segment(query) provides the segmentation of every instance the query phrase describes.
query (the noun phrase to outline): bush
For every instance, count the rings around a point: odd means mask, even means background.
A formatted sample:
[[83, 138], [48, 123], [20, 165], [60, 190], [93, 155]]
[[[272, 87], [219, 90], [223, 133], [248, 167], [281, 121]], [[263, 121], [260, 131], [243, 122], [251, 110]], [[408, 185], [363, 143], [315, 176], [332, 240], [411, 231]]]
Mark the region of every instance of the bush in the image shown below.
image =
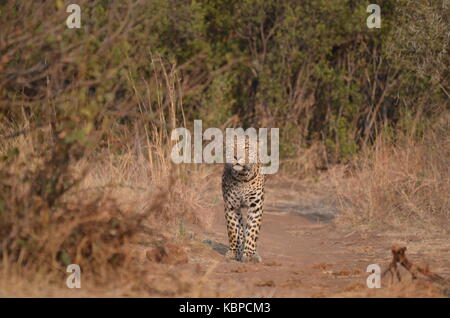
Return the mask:
[[406, 135], [394, 144], [391, 138], [383, 136], [378, 139], [373, 148], [367, 149], [352, 166], [347, 168], [347, 176], [342, 176], [340, 167], [336, 169], [335, 187], [343, 209], [345, 213], [340, 216], [340, 220], [374, 229], [384, 228], [388, 226], [404, 230], [405, 225], [426, 230], [433, 228], [443, 231], [449, 231], [448, 222], [450, 216], [448, 207], [450, 203], [448, 194], [450, 190], [449, 169], [450, 148], [448, 142], [450, 135], [450, 121], [448, 117], [444, 117], [434, 129], [428, 131], [419, 141]]

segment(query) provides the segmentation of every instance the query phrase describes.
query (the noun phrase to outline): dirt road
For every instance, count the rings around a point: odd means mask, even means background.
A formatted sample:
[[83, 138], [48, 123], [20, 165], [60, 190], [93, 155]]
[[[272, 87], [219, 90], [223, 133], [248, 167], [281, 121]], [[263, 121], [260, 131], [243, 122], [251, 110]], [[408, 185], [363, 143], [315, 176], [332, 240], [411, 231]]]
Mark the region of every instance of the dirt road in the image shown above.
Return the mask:
[[401, 284], [391, 285], [388, 278], [382, 280], [382, 288], [378, 290], [369, 289], [366, 284], [367, 275], [366, 271], [368, 264], [378, 264], [384, 269], [391, 259], [390, 248], [394, 243], [408, 246], [408, 254], [412, 261], [427, 261], [432, 270], [446, 277], [450, 277], [450, 237], [444, 234], [424, 235], [410, 231], [377, 233], [368, 231], [363, 233], [341, 225], [337, 226], [333, 220], [339, 212], [334, 202], [326, 196], [327, 191], [319, 187], [315, 190], [307, 189], [299, 183], [276, 179], [269, 181], [267, 188], [266, 207], [258, 248], [263, 261], [259, 264], [245, 264], [224, 259], [228, 243], [220, 191], [216, 187], [213, 201], [214, 219], [209, 230], [202, 233], [198, 239], [198, 244], [194, 243], [187, 249], [191, 265], [195, 264], [204, 270], [206, 283], [215, 291], [210, 296], [223, 295], [246, 297], [329, 297], [354, 296], [442, 296], [442, 291], [424, 281], [410, 282], [408, 273], [402, 272], [405, 278]]

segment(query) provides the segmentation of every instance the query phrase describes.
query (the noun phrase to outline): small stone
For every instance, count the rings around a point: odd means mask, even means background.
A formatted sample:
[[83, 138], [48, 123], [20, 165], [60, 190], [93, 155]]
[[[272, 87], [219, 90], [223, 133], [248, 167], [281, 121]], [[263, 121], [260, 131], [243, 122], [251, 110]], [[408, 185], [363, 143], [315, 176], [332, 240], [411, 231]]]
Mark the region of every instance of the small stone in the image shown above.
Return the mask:
[[186, 253], [183, 248], [174, 244], [169, 243], [163, 246], [156, 247], [146, 252], [147, 259], [152, 262], [167, 264], [172, 265], [176, 265], [188, 263], [188, 257]]

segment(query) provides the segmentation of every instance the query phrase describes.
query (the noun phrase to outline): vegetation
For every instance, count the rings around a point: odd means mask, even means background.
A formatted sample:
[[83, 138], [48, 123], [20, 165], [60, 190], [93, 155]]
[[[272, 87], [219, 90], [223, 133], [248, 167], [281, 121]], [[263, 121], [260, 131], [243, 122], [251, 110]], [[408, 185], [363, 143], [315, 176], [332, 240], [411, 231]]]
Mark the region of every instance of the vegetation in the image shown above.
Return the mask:
[[293, 157], [316, 141], [324, 142], [328, 159], [336, 162], [344, 160], [369, 143], [384, 129], [394, 133], [399, 129], [421, 134], [433, 116], [442, 112], [448, 100], [448, 38], [446, 22], [449, 14], [438, 1], [379, 1], [382, 8], [382, 29], [369, 29], [366, 25], [366, 1], [282, 1], [275, 3], [263, 0], [235, 1], [123, 1], [119, 3], [82, 1], [82, 29], [69, 29], [63, 24], [67, 15], [62, 1], [47, 1], [42, 4], [8, 1], [1, 5], [2, 36], [1, 41], [2, 97], [2, 118], [9, 123], [23, 123], [23, 111], [33, 114], [32, 127], [58, 121], [57, 129], [61, 129], [61, 118], [68, 118], [77, 132], [73, 138], [106, 126], [113, 132], [126, 125], [150, 103], [162, 97], [164, 105], [170, 102], [165, 91], [153, 94], [156, 89], [154, 57], [160, 57], [177, 76], [177, 89], [182, 96], [187, 123], [200, 118], [209, 126], [237, 125], [281, 127], [283, 155]]
[[[346, 216], [361, 223], [375, 217], [382, 222], [396, 223], [398, 218], [384, 216], [401, 215], [401, 223], [410, 220], [448, 220], [448, 202], [443, 199], [449, 192], [449, 84], [448, 23], [450, 12], [440, 1], [378, 0], [382, 10], [382, 28], [370, 30], [366, 25], [368, 1], [344, 0], [327, 1], [205, 0], [177, 0], [77, 1], [81, 8], [81, 29], [68, 29], [65, 23], [67, 1], [34, 1], [0, 0], [0, 260], [5, 271], [32, 265], [47, 271], [75, 260], [87, 271], [100, 276], [108, 272], [98, 264], [108, 264], [108, 271], [131, 265], [128, 245], [142, 228], [144, 219], [153, 216], [152, 233], [158, 233], [158, 222], [171, 222], [181, 230], [184, 220], [205, 224], [211, 221], [199, 212], [199, 195], [206, 186], [200, 177], [193, 181], [192, 172], [203, 176], [198, 167], [174, 166], [168, 157], [171, 149], [170, 132], [172, 128], [192, 125], [194, 119], [203, 119], [203, 127], [280, 127], [281, 167], [302, 178], [339, 164], [351, 170], [359, 192], [348, 191], [351, 184], [338, 183], [338, 198], [352, 203]], [[399, 173], [393, 180], [386, 173], [394, 169]]]

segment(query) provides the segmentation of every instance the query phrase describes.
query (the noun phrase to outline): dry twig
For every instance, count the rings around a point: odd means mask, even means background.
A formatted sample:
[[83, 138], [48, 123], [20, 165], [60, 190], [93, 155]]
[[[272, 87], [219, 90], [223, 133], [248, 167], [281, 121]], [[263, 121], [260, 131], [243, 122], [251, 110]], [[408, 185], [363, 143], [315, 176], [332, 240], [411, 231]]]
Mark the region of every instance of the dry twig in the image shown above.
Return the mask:
[[448, 280], [447, 280], [439, 275], [431, 272], [427, 263], [421, 266], [413, 264], [409, 261], [405, 254], [407, 248], [394, 245], [391, 250], [392, 252], [393, 258], [387, 269], [383, 272], [382, 277], [384, 277], [388, 272], [392, 275], [392, 279], [395, 273], [399, 281], [401, 281], [401, 276], [397, 264], [398, 263], [403, 266], [406, 270], [410, 272], [412, 276], [412, 280], [418, 278], [418, 274], [421, 274], [434, 283], [438, 283], [444, 285], [448, 285]]

